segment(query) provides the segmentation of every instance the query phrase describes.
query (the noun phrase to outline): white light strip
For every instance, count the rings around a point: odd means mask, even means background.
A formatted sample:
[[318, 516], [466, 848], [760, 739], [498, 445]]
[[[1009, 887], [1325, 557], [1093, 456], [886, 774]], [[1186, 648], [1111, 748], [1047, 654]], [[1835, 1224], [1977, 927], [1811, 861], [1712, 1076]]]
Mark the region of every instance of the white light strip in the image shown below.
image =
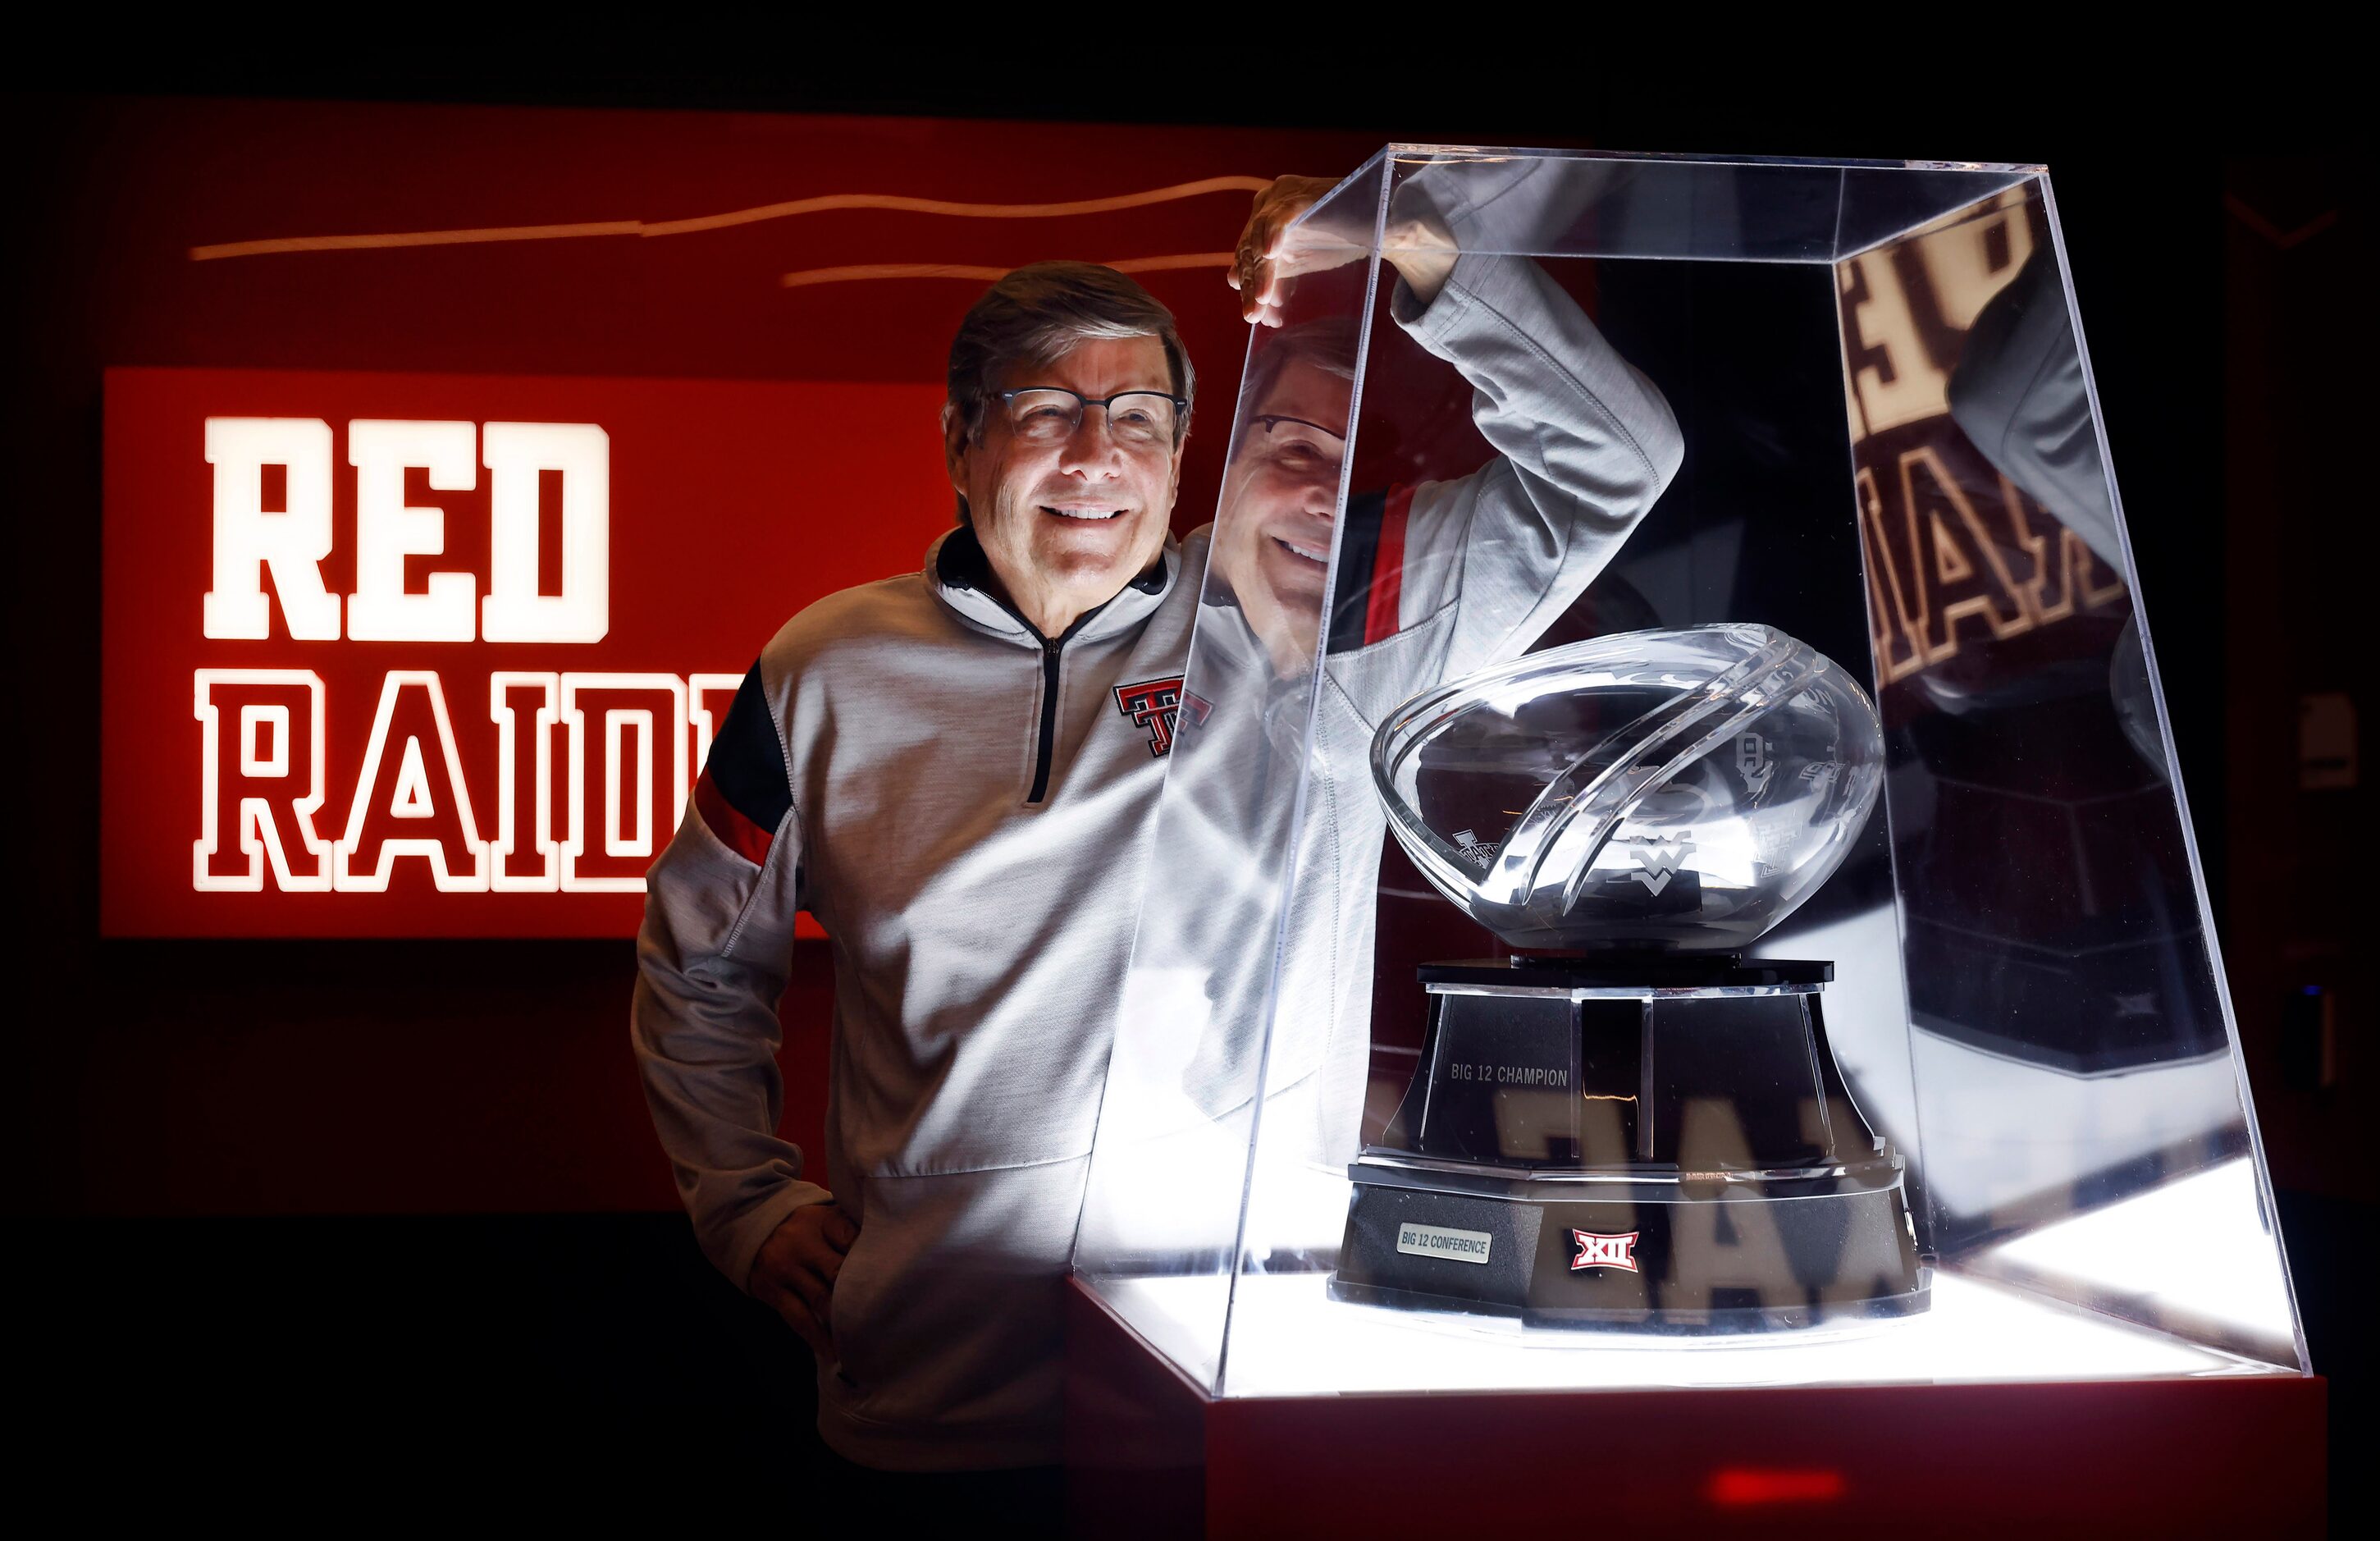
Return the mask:
[[[1231, 1397], [1509, 1389], [1604, 1389], [2132, 1378], [2242, 1373], [2237, 1359], [1975, 1280], [1937, 1274], [1930, 1310], [1913, 1317], [1729, 1339], [1687, 1339], [1595, 1330], [1526, 1329], [1498, 1319], [1355, 1305], [1327, 1299], [1325, 1274], [1241, 1278], [1232, 1311]], [[1193, 1278], [1087, 1280], [1152, 1342], [1179, 1346], [1213, 1334], [1213, 1280]]]

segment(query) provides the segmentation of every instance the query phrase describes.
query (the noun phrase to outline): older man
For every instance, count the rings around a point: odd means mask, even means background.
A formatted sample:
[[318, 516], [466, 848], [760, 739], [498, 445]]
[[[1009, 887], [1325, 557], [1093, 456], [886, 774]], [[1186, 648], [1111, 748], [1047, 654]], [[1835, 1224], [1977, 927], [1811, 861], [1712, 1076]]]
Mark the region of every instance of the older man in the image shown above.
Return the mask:
[[[1153, 855], [1149, 839], [1211, 542], [1167, 535], [1196, 382], [1169, 313], [1125, 276], [1084, 263], [1041, 263], [1002, 279], [969, 313], [952, 348], [943, 431], [959, 523], [929, 550], [923, 571], [834, 595], [798, 614], [767, 645], [722, 727], [685, 824], [651, 873], [633, 1029], [650, 1106], [706, 1255], [810, 1341], [819, 1357], [822, 1436], [861, 1465], [920, 1472], [1038, 1465], [1059, 1453], [1058, 1291], [1075, 1226], [1117, 1004]], [[1397, 249], [1399, 322], [1500, 402], [1498, 421], [1532, 423], [1518, 473], [1480, 477], [1410, 540], [1418, 551], [1488, 552], [1476, 575], [1435, 571], [1418, 597], [1461, 612], [1466, 582], [1482, 585], [1476, 635], [1507, 647], [1554, 591], [1575, 593], [1658, 493], [1676, 456], [1668, 410], [1584, 320], [1541, 281], [1475, 293], [1447, 239]], [[781, 1094], [773, 1060], [795, 911], [815, 912], [832, 937], [837, 985], [824, 1184], [776, 1133]], [[1251, 319], [1276, 322], [1292, 264], [1286, 229], [1323, 185], [1287, 177], [1259, 200], [1236, 279]], [[1312, 607], [1330, 509], [1301, 505], [1280, 565], [1238, 572], [1252, 598], [1268, 569], [1283, 614]], [[1557, 360], [1511, 344], [1515, 325], [1548, 332], [1575, 357]], [[1293, 619], [1272, 625], [1281, 670], [1301, 657]], [[1344, 390], [1324, 406], [1314, 431], [1344, 436]], [[1497, 309], [1496, 292], [1531, 311], [1516, 321]]]

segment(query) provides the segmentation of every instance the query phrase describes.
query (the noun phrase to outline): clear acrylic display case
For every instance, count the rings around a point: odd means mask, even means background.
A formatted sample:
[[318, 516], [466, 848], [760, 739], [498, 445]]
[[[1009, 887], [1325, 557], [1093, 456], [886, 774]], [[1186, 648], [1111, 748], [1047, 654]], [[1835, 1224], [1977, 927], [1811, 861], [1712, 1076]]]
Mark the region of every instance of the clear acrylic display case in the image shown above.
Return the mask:
[[[1209, 1395], [2118, 1378], [2305, 1373], [2307, 1365], [2046, 174], [2034, 165], [1701, 160], [1394, 145], [1331, 190], [1300, 222], [1283, 325], [1253, 335], [1075, 1256], [1077, 1280]], [[1703, 1299], [1772, 1308], [1767, 1329], [1696, 1335], [1339, 1299], [1355, 1160], [1390, 1132], [1428, 1043], [1421, 965], [1507, 953], [1388, 843], [1372, 739], [1407, 698], [1482, 670], [1584, 638], [1727, 624], [1774, 629], [1835, 661], [1873, 703], [1883, 734], [1882, 791], [1827, 880], [1743, 954], [1831, 963], [1825, 1022], [1841, 1086], [1906, 1177], [1907, 1226], [1931, 1292], [1921, 1311], [1844, 1322], [1792, 1315], [1816, 1281], [1743, 1207], [1705, 1240]], [[1670, 1162], [1719, 1187], [1747, 1176], [1755, 1159], [1722, 1136]], [[1445, 281], [1426, 304], [1401, 272]]]

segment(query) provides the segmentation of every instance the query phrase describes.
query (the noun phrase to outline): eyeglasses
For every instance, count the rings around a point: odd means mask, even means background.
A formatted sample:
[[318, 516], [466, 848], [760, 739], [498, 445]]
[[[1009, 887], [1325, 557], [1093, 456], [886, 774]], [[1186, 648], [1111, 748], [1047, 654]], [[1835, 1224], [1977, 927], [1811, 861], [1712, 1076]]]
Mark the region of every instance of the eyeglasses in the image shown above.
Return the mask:
[[1187, 399], [1155, 391], [1126, 391], [1103, 398], [1091, 398], [1061, 387], [1035, 387], [998, 393], [1006, 410], [1011, 430], [1017, 437], [1030, 443], [1060, 443], [1075, 435], [1088, 407], [1096, 406], [1106, 409], [1110, 434], [1123, 444], [1137, 447], [1173, 443], [1181, 413], [1188, 408]]
[[1293, 423], [1312, 429], [1333, 439], [1343, 442], [1345, 438], [1343, 431], [1330, 429], [1308, 419], [1283, 414], [1258, 415], [1248, 420], [1258, 427], [1269, 437], [1281, 423]]
[[1257, 431], [1242, 434], [1232, 452], [1235, 466], [1266, 465], [1277, 472], [1303, 479], [1334, 479], [1340, 473], [1347, 446], [1344, 434], [1309, 419], [1285, 414], [1260, 414], [1246, 420]]

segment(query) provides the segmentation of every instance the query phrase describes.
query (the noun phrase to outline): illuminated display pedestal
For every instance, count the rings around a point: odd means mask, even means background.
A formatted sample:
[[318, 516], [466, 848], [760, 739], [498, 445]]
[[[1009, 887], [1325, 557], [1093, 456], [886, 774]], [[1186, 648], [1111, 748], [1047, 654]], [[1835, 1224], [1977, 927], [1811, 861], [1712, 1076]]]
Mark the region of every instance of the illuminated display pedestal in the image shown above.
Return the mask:
[[[1750, 1338], [1684, 1339], [1573, 1327], [1553, 1336], [1477, 1315], [1378, 1308], [1334, 1302], [1323, 1275], [1075, 1281], [1069, 1291], [1069, 1456], [1078, 1531], [1099, 1535], [1124, 1515], [1142, 1535], [1418, 1535], [1433, 1530], [1426, 1516], [1450, 1504], [1470, 1523], [1641, 1524], [1686, 1533], [1881, 1533], [1951, 1507], [1962, 1534], [2004, 1526], [2125, 1534], [2321, 1534], [2326, 1384], [1981, 1278], [1937, 1274], [1927, 1312]], [[2148, 1238], [2176, 1208], [2213, 1208], [2252, 1191], [2246, 1163], [2230, 1163], [2182, 1186], [2054, 1226], [2029, 1238], [2028, 1261], [2053, 1269], [2119, 1255], [2144, 1291], [2158, 1269]], [[2214, 1328], [2240, 1324], [2277, 1280], [2266, 1260], [2208, 1237], [2209, 1266], [2159, 1304]], [[1212, 1397], [1172, 1363], [1228, 1288], [1232, 1294], [1232, 1396]]]
[[[1573, 1343], [1545, 1350], [1536, 1338], [1482, 1329], [1474, 1318], [1451, 1314], [1430, 1318], [1378, 1310], [1337, 1310], [1319, 1279], [1307, 1274], [1245, 1281], [1235, 1304], [1249, 1332], [1245, 1395], [1308, 1397], [1327, 1387], [1343, 1393], [1418, 1394], [1425, 1390], [1633, 1390], [1876, 1384], [1949, 1386], [2042, 1379], [2117, 1380], [2168, 1376], [2223, 1377], [2252, 1372], [2236, 1358], [2058, 1307], [1997, 1283], [1946, 1276], [1937, 1280], [1931, 1311], [1888, 1324], [1835, 1327], [1763, 1339], [1757, 1344], [1656, 1341], [1621, 1331], [1575, 1330]], [[1148, 1316], [1183, 1320], [1201, 1306], [1192, 1281], [1143, 1280], [1114, 1292], [1120, 1313], [1135, 1321]]]

